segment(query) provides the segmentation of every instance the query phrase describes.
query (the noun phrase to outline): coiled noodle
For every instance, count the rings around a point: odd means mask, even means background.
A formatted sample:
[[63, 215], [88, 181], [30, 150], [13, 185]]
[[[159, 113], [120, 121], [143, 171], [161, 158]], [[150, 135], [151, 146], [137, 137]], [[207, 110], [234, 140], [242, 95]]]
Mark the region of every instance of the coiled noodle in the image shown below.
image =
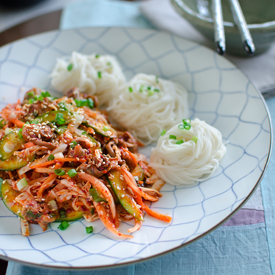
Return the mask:
[[108, 109], [113, 119], [115, 119], [118, 123], [144, 142], [148, 144], [149, 143], [157, 140], [163, 129], [169, 129], [174, 125], [180, 121], [182, 117], [188, 117], [188, 110], [187, 93], [184, 87], [176, 83], [159, 78], [153, 75], [137, 74], [133, 79], [118, 92], [118, 96], [114, 98]]
[[85, 55], [75, 52], [73, 52], [69, 60], [64, 58], [60, 58], [58, 59], [51, 75], [52, 79], [51, 84], [56, 90], [64, 93], [73, 87], [79, 88], [81, 92], [84, 92], [90, 95], [96, 95], [101, 105], [106, 105], [121, 85], [125, 84], [125, 77], [118, 62], [115, 57], [108, 55]]
[[[150, 164], [156, 171], [157, 175], [167, 182], [173, 185], [178, 185], [193, 184], [193, 183], [205, 180], [211, 176], [215, 172], [219, 165], [219, 161], [222, 159], [226, 152], [226, 149], [222, 141], [222, 135], [217, 129], [196, 118], [195, 120], [191, 121], [191, 130], [181, 129], [176, 125], [159, 138], [157, 145], [152, 151], [150, 159]], [[177, 142], [182, 139], [183, 143], [177, 145]]]

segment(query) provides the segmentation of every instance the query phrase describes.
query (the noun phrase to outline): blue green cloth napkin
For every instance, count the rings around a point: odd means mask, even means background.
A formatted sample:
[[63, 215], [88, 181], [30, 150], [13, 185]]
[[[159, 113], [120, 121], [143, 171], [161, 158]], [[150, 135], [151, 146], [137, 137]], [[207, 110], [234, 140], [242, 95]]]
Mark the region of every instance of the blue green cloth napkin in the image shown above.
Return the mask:
[[[275, 169], [275, 158], [274, 154], [271, 158], [269, 167], [261, 185], [264, 209], [264, 222], [260, 221], [258, 223], [235, 226], [224, 226], [220, 227], [210, 234], [195, 242], [174, 252], [146, 262], [120, 268], [94, 271], [61, 271], [52, 269], [36, 268], [26, 266], [13, 262], [9, 262], [7, 275], [98, 275], [168, 275], [190, 274], [193, 275], [221, 275], [225, 274], [244, 275], [257, 275], [262, 274], [267, 275], [275, 273], [275, 243], [274, 239], [275, 227], [274, 217], [275, 201], [272, 196], [275, 194], [275, 185], [273, 184]], [[92, 26], [121, 26], [151, 28], [151, 24], [140, 14], [139, 9], [140, 3], [136, 2], [132, 3], [128, 2], [109, 0], [87, 0], [69, 5], [63, 10], [60, 26], [61, 29]], [[271, 98], [267, 102], [269, 109], [270, 107], [271, 117], [275, 119], [275, 98]]]
[[150, 28], [154, 28], [148, 20], [144, 17], [143, 17], [139, 11], [140, 2], [113, 1], [115, 0], [86, 0], [69, 5], [64, 9], [61, 18], [60, 29], [68, 29], [73, 28], [88, 27], [92, 26], [94, 27], [98, 26], [103, 27], [107, 26], [120, 27], [129, 27]]

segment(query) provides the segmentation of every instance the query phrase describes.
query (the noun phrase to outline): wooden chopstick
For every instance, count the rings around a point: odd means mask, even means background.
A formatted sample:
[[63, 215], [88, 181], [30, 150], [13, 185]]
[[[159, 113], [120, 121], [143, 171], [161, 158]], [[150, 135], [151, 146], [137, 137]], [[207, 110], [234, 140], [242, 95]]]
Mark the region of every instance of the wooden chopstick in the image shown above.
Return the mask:
[[238, 0], [229, 0], [229, 1], [231, 8], [231, 13], [232, 11], [234, 21], [238, 28], [241, 35], [241, 36], [245, 51], [250, 55], [253, 55], [255, 51], [255, 46], [253, 42], [253, 40], [247, 26], [246, 21], [245, 19], [239, 3]]
[[221, 0], [212, 0], [212, 10], [214, 25], [214, 36], [216, 48], [216, 51], [221, 55], [223, 55], [224, 54], [226, 49], [225, 40], [224, 28], [223, 21], [223, 16], [222, 11]]

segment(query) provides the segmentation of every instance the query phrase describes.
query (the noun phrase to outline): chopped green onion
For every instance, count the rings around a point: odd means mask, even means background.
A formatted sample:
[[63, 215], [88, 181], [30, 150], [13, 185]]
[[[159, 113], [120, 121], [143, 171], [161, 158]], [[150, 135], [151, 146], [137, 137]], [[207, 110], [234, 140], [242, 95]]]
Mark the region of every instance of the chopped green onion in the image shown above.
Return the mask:
[[158, 78], [160, 77], [156, 76], [156, 83], [160, 83], [159, 82]]
[[111, 66], [111, 62], [108, 62], [107, 65], [110, 66]]
[[67, 129], [67, 126], [63, 125], [64, 126], [61, 126], [56, 129], [55, 128], [55, 132], [59, 135], [61, 135], [65, 133]]
[[70, 148], [74, 148], [78, 143], [76, 141], [72, 141], [70, 144]]
[[179, 140], [175, 143], [177, 144], [181, 144], [184, 143], [183, 139]]
[[89, 191], [89, 192], [93, 199], [93, 201], [98, 202], [105, 201], [94, 188], [91, 188]]
[[160, 135], [163, 136], [166, 132], [165, 128], [161, 133]]
[[60, 110], [69, 111], [66, 107], [65, 103], [63, 102], [59, 102], [58, 105]]
[[90, 109], [93, 109], [94, 107], [94, 101], [90, 98], [87, 99], [87, 104]]
[[29, 100], [29, 104], [33, 104], [34, 103], [34, 99], [32, 98], [30, 99]]
[[192, 142], [193, 140], [196, 144], [198, 139], [196, 136], [193, 136], [192, 138]]
[[88, 234], [93, 233], [93, 226], [88, 226], [90, 227], [86, 227], [86, 233]]
[[82, 100], [79, 100], [75, 99], [76, 106], [78, 107], [82, 107], [87, 106], [87, 100], [86, 99]]
[[159, 92], [161, 90], [157, 89], [154, 89], [155, 92]]
[[3, 118], [0, 122], [0, 129], [2, 129], [6, 124], [6, 122]]
[[151, 87], [149, 86], [148, 85], [147, 90], [151, 90]]
[[54, 155], [52, 154], [50, 154], [48, 158], [49, 161], [51, 161], [55, 159]]
[[55, 118], [55, 122], [59, 125], [65, 124], [66, 121], [65, 121], [63, 113], [57, 113]]
[[51, 97], [50, 93], [47, 91], [43, 92], [41, 94], [44, 98], [47, 97]]
[[67, 229], [69, 227], [69, 223], [66, 221], [62, 221], [60, 225], [59, 224], [58, 229], [63, 230]]
[[39, 95], [37, 99], [42, 102], [44, 99], [44, 98], [41, 94], [40, 97]]
[[139, 90], [139, 92], [143, 92], [145, 88], [145, 87], [146, 86], [142, 85]]
[[96, 53], [95, 58], [99, 58], [100, 56], [101, 55], [97, 54]]
[[27, 178], [23, 178], [17, 182], [17, 187], [19, 191], [28, 185], [28, 183], [26, 179]]
[[148, 96], [150, 96], [154, 95], [154, 91], [150, 90], [148, 92]]
[[101, 79], [101, 73], [102, 72], [98, 71], [98, 78]]
[[72, 169], [68, 171], [69, 178], [70, 176], [71, 178], [77, 175], [77, 173], [75, 169]]
[[109, 130], [110, 129], [106, 126], [104, 126], [103, 128], [103, 132], [104, 130], [105, 132]]
[[183, 124], [181, 124], [177, 127], [180, 129], [190, 130], [191, 128], [191, 120], [189, 119], [185, 120], [184, 118], [183, 120]]
[[22, 131], [24, 129], [21, 128], [18, 132], [18, 136], [21, 138], [23, 138]]
[[88, 132], [84, 131], [83, 130], [82, 135], [87, 135], [87, 133]]
[[38, 124], [40, 122], [37, 120], [33, 120], [32, 119], [31, 124]]
[[62, 207], [59, 211], [60, 218], [67, 218], [67, 214], [65, 209], [63, 208]]
[[133, 92], [133, 88], [131, 87], [129, 87], [129, 92]]
[[177, 137], [174, 135], [169, 135], [169, 139], [175, 139], [176, 141]]
[[55, 169], [54, 171], [56, 175], [61, 176], [65, 175], [65, 171], [61, 169]]
[[35, 91], [30, 91], [29, 93], [28, 91], [27, 97], [33, 97], [35, 95], [34, 92]]
[[67, 68], [68, 71], [71, 71], [73, 69], [73, 65], [74, 64], [70, 63]]

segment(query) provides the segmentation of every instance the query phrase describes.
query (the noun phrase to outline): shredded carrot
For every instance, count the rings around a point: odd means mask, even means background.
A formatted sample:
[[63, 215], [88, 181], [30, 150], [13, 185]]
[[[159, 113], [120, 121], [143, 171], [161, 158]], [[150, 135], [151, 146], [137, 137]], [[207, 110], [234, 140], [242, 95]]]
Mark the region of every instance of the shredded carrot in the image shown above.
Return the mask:
[[143, 202], [142, 198], [138, 193], [133, 190], [135, 194], [136, 199], [138, 203], [144, 211], [146, 211], [148, 214], [149, 215], [153, 217], [168, 223], [172, 221], [172, 218], [169, 216], [164, 215], [152, 210]]
[[28, 142], [25, 144], [24, 145], [25, 148], [30, 148], [36, 145], [32, 142]]
[[123, 151], [129, 154], [129, 155], [135, 164], [136, 167], [138, 165], [138, 161], [135, 155], [127, 149], [126, 148], [122, 148]]
[[25, 125], [25, 123], [15, 118], [16, 119], [13, 119], [9, 120], [17, 126], [21, 128]]
[[71, 158], [57, 158], [57, 159], [50, 161], [46, 161], [48, 162], [40, 163], [29, 167], [32, 169], [34, 169], [48, 166], [55, 163], [60, 162], [83, 162], [87, 161], [85, 159]]

